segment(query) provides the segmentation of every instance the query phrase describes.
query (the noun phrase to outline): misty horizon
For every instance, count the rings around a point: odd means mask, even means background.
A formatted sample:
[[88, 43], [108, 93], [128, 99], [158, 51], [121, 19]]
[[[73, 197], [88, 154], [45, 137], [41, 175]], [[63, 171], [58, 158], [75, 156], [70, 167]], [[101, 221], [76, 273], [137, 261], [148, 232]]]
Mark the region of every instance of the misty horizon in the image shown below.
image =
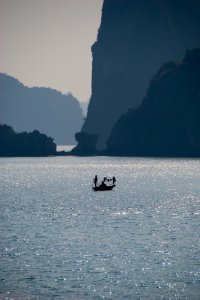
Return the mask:
[[28, 87], [45, 87], [55, 89], [63, 94], [71, 93], [82, 102], [87, 102], [91, 95], [91, 79], [92, 61], [91, 46], [96, 41], [98, 29], [100, 24], [102, 0], [70, 1], [59, 0], [55, 3], [53, 0], [33, 1], [28, 1], [19, 0], [15, 2], [8, 0], [0, 0], [0, 34], [2, 42], [0, 47], [2, 58], [0, 65], [1, 72], [9, 75], [15, 78]]

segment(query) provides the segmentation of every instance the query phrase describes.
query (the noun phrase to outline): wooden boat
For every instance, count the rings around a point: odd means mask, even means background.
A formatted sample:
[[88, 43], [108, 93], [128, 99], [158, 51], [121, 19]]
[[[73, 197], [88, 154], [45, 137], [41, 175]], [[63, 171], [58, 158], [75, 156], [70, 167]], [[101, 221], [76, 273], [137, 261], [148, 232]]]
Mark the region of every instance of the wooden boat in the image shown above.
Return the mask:
[[100, 185], [95, 187], [94, 185], [92, 188], [95, 192], [96, 191], [107, 191], [112, 190], [115, 186], [115, 184], [111, 185]]

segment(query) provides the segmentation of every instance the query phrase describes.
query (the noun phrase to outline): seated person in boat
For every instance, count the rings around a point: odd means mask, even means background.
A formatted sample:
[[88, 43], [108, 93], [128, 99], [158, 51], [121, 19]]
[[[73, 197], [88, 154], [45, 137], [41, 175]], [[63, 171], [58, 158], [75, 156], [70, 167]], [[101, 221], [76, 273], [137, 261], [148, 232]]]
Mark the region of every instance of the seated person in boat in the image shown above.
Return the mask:
[[104, 181], [105, 180], [103, 180], [100, 186], [104, 188], [105, 187], [107, 186]]

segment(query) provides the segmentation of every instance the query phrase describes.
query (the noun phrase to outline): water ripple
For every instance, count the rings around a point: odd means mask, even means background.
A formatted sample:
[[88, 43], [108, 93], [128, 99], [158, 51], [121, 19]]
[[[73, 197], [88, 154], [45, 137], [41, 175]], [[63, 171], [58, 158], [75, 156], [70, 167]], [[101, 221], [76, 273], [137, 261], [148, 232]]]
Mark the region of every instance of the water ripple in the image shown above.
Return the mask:
[[[12, 158], [0, 159], [0, 218], [1, 222], [0, 247], [0, 299], [51, 299], [55, 297], [59, 299], [198, 299], [200, 292], [199, 252], [200, 176], [200, 161], [179, 159], [150, 159], [93, 157], [87, 158], [65, 157], [49, 158]], [[91, 191], [91, 179], [96, 174], [103, 177], [116, 175], [117, 185], [114, 191], [101, 193]]]

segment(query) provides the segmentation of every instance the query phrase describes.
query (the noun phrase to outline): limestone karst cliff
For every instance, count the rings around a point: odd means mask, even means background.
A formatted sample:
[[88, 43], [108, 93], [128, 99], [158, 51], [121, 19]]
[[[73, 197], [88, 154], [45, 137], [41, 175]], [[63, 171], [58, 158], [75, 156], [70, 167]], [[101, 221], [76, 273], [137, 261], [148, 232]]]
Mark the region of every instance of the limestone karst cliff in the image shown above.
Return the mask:
[[[142, 0], [138, 1], [128, 0], [104, 0], [102, 12], [102, 18], [97, 40], [92, 47], [93, 60], [92, 73], [92, 92], [91, 99], [89, 104], [87, 117], [81, 131], [80, 132], [98, 136], [97, 149], [104, 149], [106, 141], [115, 123], [123, 113], [124, 113], [130, 108], [137, 107], [141, 102], [146, 93], [150, 80], [163, 62], [176, 59], [182, 59], [186, 49], [190, 49], [200, 45], [200, 8], [198, 0]], [[76, 149], [81, 149], [85, 146], [84, 137], [78, 141], [84, 144]]]
[[71, 94], [63, 95], [55, 89], [38, 87], [28, 88], [16, 79], [5, 74], [0, 73], [0, 123], [11, 125], [16, 132], [25, 131], [32, 131], [36, 129], [43, 133], [44, 133], [53, 138], [57, 144], [74, 144], [75, 140], [74, 136], [77, 131], [79, 131], [83, 123], [83, 119], [84, 117], [78, 101]]
[[151, 81], [147, 95], [144, 99], [140, 107], [134, 110], [129, 110], [129, 112], [123, 115], [115, 125], [107, 142], [108, 146], [106, 154], [111, 155], [134, 156], [163, 156], [168, 157], [172, 156], [179, 157], [200, 157], [200, 47], [187, 52], [185, 58], [181, 61], [165, 63]]

